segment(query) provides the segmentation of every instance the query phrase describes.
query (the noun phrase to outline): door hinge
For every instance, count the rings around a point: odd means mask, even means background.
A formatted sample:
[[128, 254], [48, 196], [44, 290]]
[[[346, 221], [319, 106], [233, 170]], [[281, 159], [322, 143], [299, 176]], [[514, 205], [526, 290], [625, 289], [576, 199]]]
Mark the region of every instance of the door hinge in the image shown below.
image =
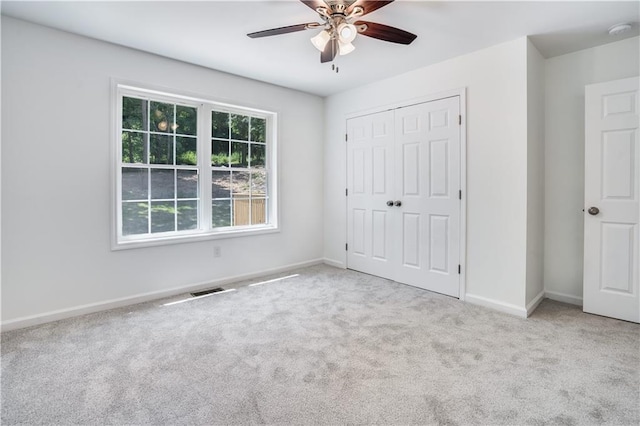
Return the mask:
[[462, 117], [463, 116], [459, 115], [459, 125], [463, 124], [462, 123]]
[[348, 251], [348, 244], [345, 244], [345, 251]]
[[348, 134], [345, 134], [345, 142], [348, 142]]
[[461, 266], [459, 263], [458, 268], [458, 274], [461, 274]]
[[345, 196], [348, 196], [348, 188], [346, 188], [345, 191]]
[[459, 200], [463, 199], [462, 198], [462, 190], [459, 190]]

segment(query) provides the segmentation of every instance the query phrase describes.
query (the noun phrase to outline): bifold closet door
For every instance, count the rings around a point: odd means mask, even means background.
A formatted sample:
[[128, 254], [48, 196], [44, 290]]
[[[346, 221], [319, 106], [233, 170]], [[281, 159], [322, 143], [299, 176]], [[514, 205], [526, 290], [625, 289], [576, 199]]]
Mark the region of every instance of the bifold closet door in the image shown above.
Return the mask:
[[459, 97], [445, 99], [347, 120], [347, 230], [347, 267], [352, 269], [456, 297], [459, 297], [460, 203], [458, 193], [460, 186], [460, 154]]

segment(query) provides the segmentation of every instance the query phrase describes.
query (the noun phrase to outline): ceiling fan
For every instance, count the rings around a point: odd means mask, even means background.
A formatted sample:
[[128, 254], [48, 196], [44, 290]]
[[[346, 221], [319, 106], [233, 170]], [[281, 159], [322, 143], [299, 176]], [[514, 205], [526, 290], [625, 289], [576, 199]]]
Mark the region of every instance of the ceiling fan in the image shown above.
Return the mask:
[[358, 34], [390, 42], [408, 45], [416, 39], [416, 35], [394, 27], [358, 19], [363, 16], [387, 5], [395, 0], [299, 0], [318, 13], [323, 23], [312, 22], [270, 29], [246, 34], [251, 38], [256, 38], [283, 34], [311, 29], [323, 29], [311, 39], [312, 44], [321, 52], [321, 63], [333, 61], [337, 55], [346, 55], [355, 49], [352, 42]]

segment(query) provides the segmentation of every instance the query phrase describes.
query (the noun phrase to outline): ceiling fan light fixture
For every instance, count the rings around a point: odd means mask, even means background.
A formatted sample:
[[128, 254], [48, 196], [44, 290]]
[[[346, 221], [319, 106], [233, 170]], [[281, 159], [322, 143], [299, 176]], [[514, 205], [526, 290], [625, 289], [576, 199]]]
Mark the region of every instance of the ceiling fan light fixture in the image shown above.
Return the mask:
[[355, 46], [351, 43], [343, 43], [343, 42], [339, 40], [338, 45], [338, 51], [339, 55], [346, 55], [354, 51], [355, 50]]
[[338, 26], [337, 30], [339, 41], [346, 44], [352, 42], [356, 38], [357, 32], [355, 25], [346, 23], [343, 23]]
[[324, 30], [320, 32], [320, 33], [310, 39], [312, 43], [320, 52], [324, 52], [325, 47], [331, 38], [331, 37], [330, 33], [326, 30]]

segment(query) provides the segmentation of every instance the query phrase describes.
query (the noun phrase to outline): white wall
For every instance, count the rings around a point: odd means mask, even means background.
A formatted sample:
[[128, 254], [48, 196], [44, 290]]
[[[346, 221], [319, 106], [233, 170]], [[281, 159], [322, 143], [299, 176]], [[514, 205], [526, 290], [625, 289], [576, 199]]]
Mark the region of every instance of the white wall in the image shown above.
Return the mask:
[[583, 252], [583, 233], [584, 215], [583, 211], [584, 183], [584, 85], [640, 75], [640, 38], [636, 37], [621, 41], [548, 59], [545, 65], [546, 95], [545, 106], [546, 137], [545, 148], [545, 262], [545, 293], [548, 297], [574, 304], [582, 304]]
[[[322, 172], [323, 98], [230, 75], [8, 18], [2, 16], [2, 318], [3, 324], [56, 311], [149, 293], [316, 260], [322, 258]], [[209, 98], [279, 112], [281, 232], [276, 234], [118, 251], [110, 251], [110, 151], [111, 113], [110, 94], [112, 77], [176, 89]], [[213, 258], [213, 245], [221, 246], [222, 258]]]
[[529, 39], [527, 45], [527, 205], [527, 261], [526, 284], [526, 304], [530, 312], [541, 301], [544, 295], [543, 269], [544, 253], [544, 140], [544, 58]]
[[512, 41], [339, 94], [328, 97], [325, 103], [326, 130], [325, 149], [325, 217], [324, 252], [326, 258], [336, 265], [345, 265], [346, 218], [345, 195], [345, 115], [444, 91], [467, 88], [467, 262], [466, 267], [467, 287], [466, 300], [490, 305], [521, 314], [525, 305], [527, 209], [527, 38]]

